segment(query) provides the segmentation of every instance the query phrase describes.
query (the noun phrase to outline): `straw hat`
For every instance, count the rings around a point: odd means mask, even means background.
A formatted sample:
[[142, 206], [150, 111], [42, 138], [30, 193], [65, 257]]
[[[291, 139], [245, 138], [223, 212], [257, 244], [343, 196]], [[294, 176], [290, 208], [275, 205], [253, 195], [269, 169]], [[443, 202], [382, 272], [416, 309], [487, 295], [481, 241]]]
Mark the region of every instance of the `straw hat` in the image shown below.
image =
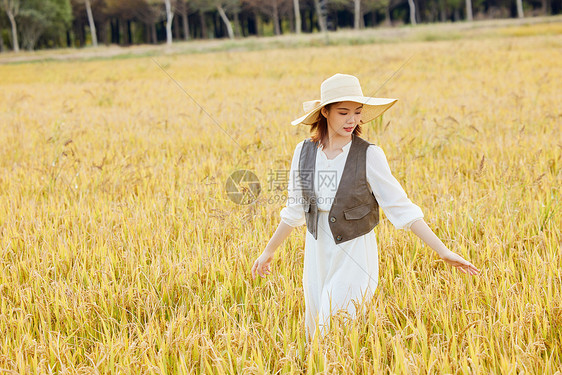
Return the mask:
[[303, 102], [303, 107], [305, 115], [291, 122], [292, 126], [300, 124], [311, 125], [315, 123], [318, 119], [320, 114], [320, 109], [326, 105], [332, 103], [346, 101], [351, 101], [363, 104], [361, 123], [366, 123], [381, 115], [395, 103], [397, 99], [366, 97], [363, 94], [359, 81], [355, 76], [337, 73], [324, 81], [321, 85], [321, 99]]

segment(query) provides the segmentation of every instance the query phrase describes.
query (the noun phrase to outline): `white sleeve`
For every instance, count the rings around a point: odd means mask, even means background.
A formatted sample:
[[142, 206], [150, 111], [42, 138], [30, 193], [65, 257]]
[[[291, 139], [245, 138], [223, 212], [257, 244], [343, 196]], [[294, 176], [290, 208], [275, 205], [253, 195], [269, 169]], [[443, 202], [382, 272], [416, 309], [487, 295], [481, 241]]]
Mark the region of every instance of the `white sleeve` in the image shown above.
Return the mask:
[[292, 227], [297, 227], [305, 224], [306, 222], [302, 199], [302, 192], [295, 180], [295, 176], [298, 172], [300, 155], [304, 141], [301, 141], [296, 147], [294, 152], [289, 175], [288, 187], [287, 191], [288, 195], [286, 206], [280, 211], [281, 220]]
[[382, 209], [387, 217], [396, 229], [410, 229], [411, 224], [415, 221], [423, 218], [424, 215], [420, 207], [411, 202], [406, 193], [403, 189], [400, 184], [392, 174], [384, 152], [379, 146], [374, 145], [370, 145], [367, 150], [367, 180], [379, 205]]

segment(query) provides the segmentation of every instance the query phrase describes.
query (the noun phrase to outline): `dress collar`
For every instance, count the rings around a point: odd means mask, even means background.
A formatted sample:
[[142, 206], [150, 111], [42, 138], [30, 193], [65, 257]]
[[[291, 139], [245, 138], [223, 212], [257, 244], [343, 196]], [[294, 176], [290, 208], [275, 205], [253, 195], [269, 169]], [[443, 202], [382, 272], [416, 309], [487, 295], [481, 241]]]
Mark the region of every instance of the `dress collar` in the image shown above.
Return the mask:
[[[354, 140], [352, 140], [347, 143], [347, 144], [342, 147], [343, 152], [347, 152], [350, 148], [353, 141]], [[323, 150], [324, 146], [321, 144], [319, 148], [321, 150]]]

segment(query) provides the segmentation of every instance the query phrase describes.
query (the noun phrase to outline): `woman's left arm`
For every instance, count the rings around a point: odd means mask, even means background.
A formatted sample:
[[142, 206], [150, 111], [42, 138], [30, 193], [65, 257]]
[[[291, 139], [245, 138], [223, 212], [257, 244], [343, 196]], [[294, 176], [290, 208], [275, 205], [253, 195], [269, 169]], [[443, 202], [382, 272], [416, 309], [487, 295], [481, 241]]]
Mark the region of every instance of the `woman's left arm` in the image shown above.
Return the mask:
[[456, 267], [463, 272], [474, 275], [480, 271], [475, 266], [447, 248], [428, 226], [423, 219], [424, 216], [422, 210], [408, 198], [406, 193], [397, 180], [392, 174], [387, 160], [383, 150], [379, 146], [371, 145], [367, 151], [367, 179], [375, 197], [379, 205], [383, 210], [388, 218], [397, 229], [405, 229], [409, 228], [412, 231], [438, 254], [445, 261], [449, 264]]
[[475, 275], [480, 272], [476, 267], [464, 258], [448, 249], [443, 243], [435, 234], [423, 219], [420, 219], [413, 222], [410, 227], [410, 230], [426, 243], [430, 247], [446, 262], [452, 266], [456, 267], [461, 271], [468, 274]]

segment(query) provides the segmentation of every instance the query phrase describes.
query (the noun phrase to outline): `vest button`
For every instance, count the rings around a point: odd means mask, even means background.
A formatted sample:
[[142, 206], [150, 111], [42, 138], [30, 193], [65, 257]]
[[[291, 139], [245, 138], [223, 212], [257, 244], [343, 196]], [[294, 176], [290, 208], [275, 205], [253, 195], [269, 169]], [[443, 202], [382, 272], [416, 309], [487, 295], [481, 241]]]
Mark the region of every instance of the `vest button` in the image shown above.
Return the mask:
[[337, 221], [336, 220], [336, 219], [333, 215], [330, 219], [330, 220], [332, 223]]
[[339, 241], [343, 240], [342, 239], [342, 236], [340, 235], [339, 235], [335, 238]]

